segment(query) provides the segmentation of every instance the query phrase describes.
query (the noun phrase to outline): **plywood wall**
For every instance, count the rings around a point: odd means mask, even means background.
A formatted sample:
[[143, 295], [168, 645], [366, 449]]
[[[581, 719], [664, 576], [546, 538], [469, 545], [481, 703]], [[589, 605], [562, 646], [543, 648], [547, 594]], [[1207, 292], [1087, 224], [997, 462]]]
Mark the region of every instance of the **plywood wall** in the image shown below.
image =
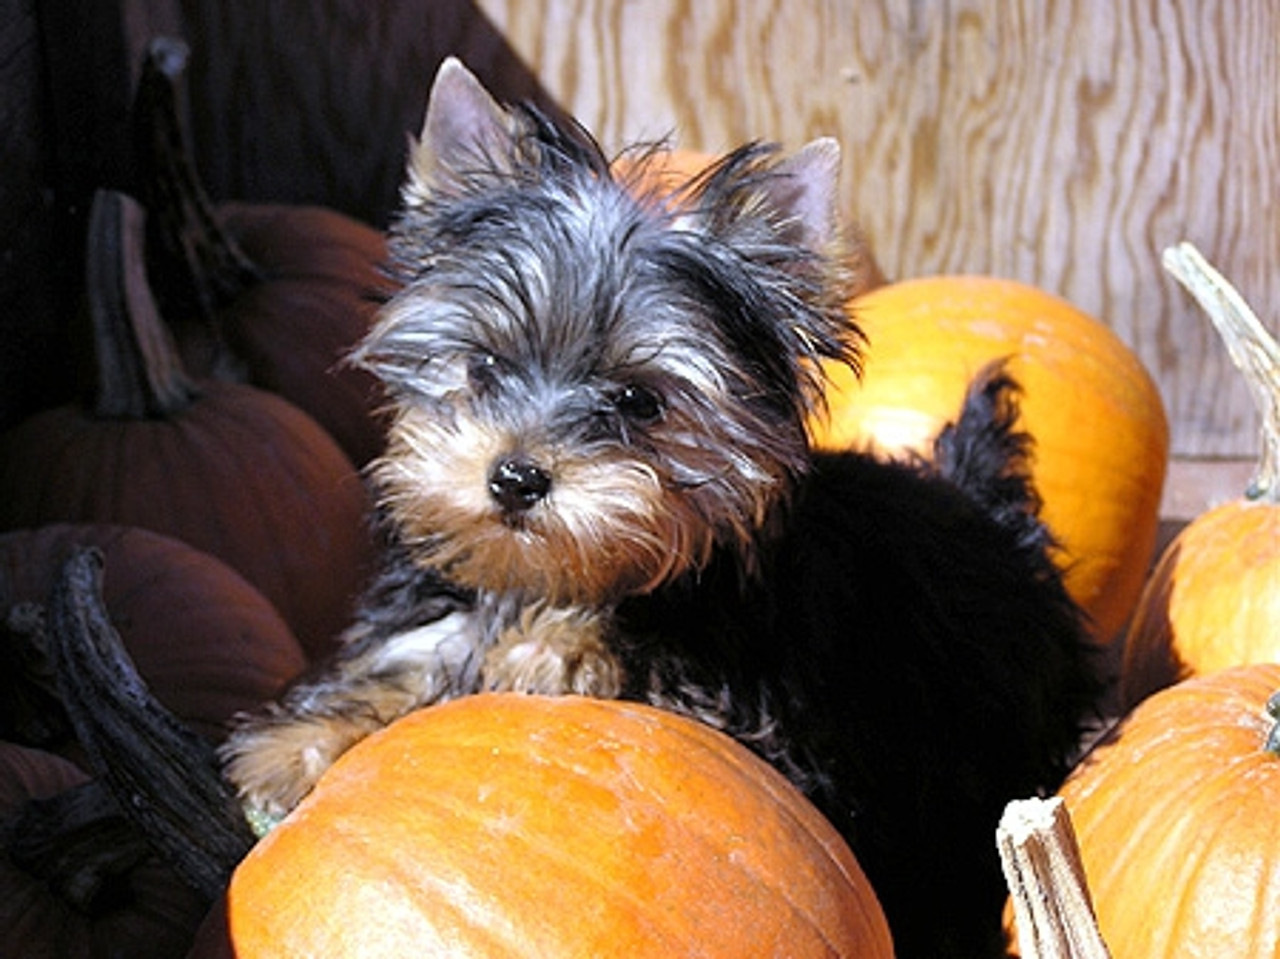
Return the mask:
[[595, 131], [608, 148], [673, 132], [684, 146], [715, 151], [754, 136], [796, 145], [816, 135], [836, 135], [845, 145], [843, 206], [863, 223], [889, 276], [966, 271], [1020, 278], [1061, 294], [1104, 320], [1135, 348], [1162, 387], [1179, 456], [1245, 456], [1257, 449], [1255, 413], [1209, 324], [1159, 267], [1160, 249], [1187, 237], [1239, 285], [1272, 330], [1280, 329], [1280, 24], [1280, 7], [1268, 0], [573, 0], [481, 0], [476, 4], [557, 101]]
[[[982, 272], [1022, 279], [1063, 295], [1111, 325], [1139, 354], [1162, 388], [1178, 458], [1249, 456], [1257, 450], [1257, 420], [1246, 392], [1208, 323], [1158, 266], [1162, 247], [1189, 237], [1235, 281], [1272, 330], [1280, 330], [1280, 205], [1274, 171], [1280, 158], [1280, 4], [1267, 0], [573, 0], [230, 0], [77, 0], [41, 11], [38, 43], [34, 0], [0, 0], [0, 21], [15, 41], [0, 82], [18, 124], [8, 152], [15, 181], [0, 196], [0, 248], [34, 250], [22, 197], [56, 197], [39, 222], [72, 223], [89, 188], [127, 173], [125, 110], [137, 53], [155, 31], [176, 31], [194, 50], [186, 88], [198, 165], [218, 200], [324, 203], [382, 225], [396, 202], [407, 134], [418, 129], [433, 70], [445, 54], [460, 54], [501, 98], [530, 98], [578, 116], [610, 148], [671, 133], [684, 146], [711, 151], [760, 137], [794, 147], [816, 135], [835, 135], [845, 145], [842, 205], [869, 233], [883, 268], [893, 278], [944, 272]], [[32, 315], [26, 268], [16, 255], [0, 259], [0, 329], [17, 361], [0, 369], [0, 422], [48, 398], [35, 353]], [[121, 39], [115, 82], [101, 68], [109, 30], [83, 27], [114, 19]], [[66, 267], [81, 241], [73, 229], [57, 227], [66, 249], [44, 259]], [[53, 169], [33, 169], [15, 150], [36, 143], [23, 157], [54, 157]], [[63, 268], [53, 287], [71, 289], [79, 273]], [[46, 102], [56, 115], [24, 132]], [[49, 95], [31, 93], [52, 76]], [[60, 54], [41, 66], [37, 51]]]

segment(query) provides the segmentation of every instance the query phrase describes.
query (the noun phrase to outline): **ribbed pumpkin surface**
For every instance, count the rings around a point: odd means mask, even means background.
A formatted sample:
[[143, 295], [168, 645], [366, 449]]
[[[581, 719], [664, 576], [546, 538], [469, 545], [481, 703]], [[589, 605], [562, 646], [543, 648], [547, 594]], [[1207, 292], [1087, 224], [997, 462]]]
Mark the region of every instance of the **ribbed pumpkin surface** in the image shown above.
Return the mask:
[[1165, 250], [1161, 259], [1166, 269], [1188, 289], [1206, 312], [1255, 401], [1260, 417], [1259, 458], [1246, 494], [1195, 517], [1165, 550], [1143, 594], [1126, 641], [1121, 680], [1121, 699], [1126, 705], [1177, 679], [1239, 664], [1280, 661], [1280, 344], [1229, 282], [1190, 244], [1185, 242]]
[[957, 415], [967, 386], [985, 365], [1002, 357], [1024, 389], [1021, 424], [1035, 439], [1034, 479], [1044, 502], [1043, 516], [1063, 545], [1068, 589], [1094, 620], [1097, 639], [1108, 641], [1120, 632], [1136, 603], [1154, 551], [1169, 442], [1167, 419], [1155, 384], [1136, 356], [1109, 328], [1059, 298], [1025, 284], [982, 276], [938, 276], [903, 281], [878, 288], [850, 303], [855, 319], [869, 338], [861, 384], [844, 366], [830, 365], [829, 415], [811, 423], [815, 444], [828, 448], [871, 445], [884, 451], [926, 450], [943, 424]]
[[372, 545], [366, 522], [367, 500], [360, 478], [338, 446], [310, 417], [275, 395], [247, 386], [208, 381], [201, 385], [202, 395], [185, 411], [165, 419], [101, 419], [72, 404], [39, 412], [0, 438], [0, 529], [31, 528], [54, 522], [102, 522], [141, 527], [179, 539], [224, 561], [272, 601], [310, 655], [325, 652], [348, 622], [354, 602], [372, 565]]
[[1280, 757], [1262, 750], [1273, 720], [1265, 714], [1266, 701], [1280, 686], [1280, 664], [1258, 664], [1201, 676], [1154, 694], [1129, 715], [1116, 736], [1094, 752], [1075, 771], [1061, 790], [1074, 824], [1102, 934], [1115, 959], [1249, 959], [1280, 954]]
[[354, 748], [330, 770], [311, 797], [254, 849], [235, 873], [228, 894], [228, 924], [238, 959], [274, 957], [492, 956], [496, 957], [889, 956], [892, 952], [882, 912], [856, 861], [834, 829], [776, 772], [728, 738], [691, 721], [632, 703], [483, 694], [415, 713]]
[[105, 562], [103, 588], [105, 607], [139, 672], [156, 698], [196, 731], [217, 742], [225, 737], [227, 720], [238, 711], [253, 709], [279, 694], [284, 685], [308, 665], [302, 649], [275, 608], [240, 575], [219, 560], [180, 541], [139, 528], [100, 524], [54, 524], [0, 534], [0, 611], [18, 602], [44, 603], [71, 549], [81, 546], [101, 549]]
[[1123, 704], [1131, 706], [1153, 691], [1187, 677], [1247, 663], [1280, 661], [1280, 504], [1268, 501], [1252, 502], [1242, 498], [1221, 505], [1201, 515], [1184, 527], [1163, 553], [1146, 586], [1125, 643], [1121, 680]]
[[344, 362], [347, 354], [366, 333], [389, 283], [383, 272], [388, 261], [383, 233], [332, 210], [311, 206], [228, 204], [218, 210], [224, 226], [263, 273], [263, 281], [249, 287], [219, 312], [237, 355], [247, 363], [253, 383], [285, 397], [310, 415], [328, 431], [358, 468], [384, 450], [384, 427], [375, 411], [385, 400], [372, 374]]

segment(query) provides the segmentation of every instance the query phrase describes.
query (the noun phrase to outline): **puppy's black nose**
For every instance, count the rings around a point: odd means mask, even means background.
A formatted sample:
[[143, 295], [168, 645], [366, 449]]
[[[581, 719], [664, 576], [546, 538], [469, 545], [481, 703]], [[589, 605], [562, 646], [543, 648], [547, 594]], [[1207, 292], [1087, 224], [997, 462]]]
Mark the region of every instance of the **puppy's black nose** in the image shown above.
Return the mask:
[[528, 510], [545, 497], [550, 490], [552, 482], [550, 474], [536, 464], [524, 460], [510, 459], [498, 463], [490, 474], [488, 484], [490, 494], [507, 513], [518, 513]]

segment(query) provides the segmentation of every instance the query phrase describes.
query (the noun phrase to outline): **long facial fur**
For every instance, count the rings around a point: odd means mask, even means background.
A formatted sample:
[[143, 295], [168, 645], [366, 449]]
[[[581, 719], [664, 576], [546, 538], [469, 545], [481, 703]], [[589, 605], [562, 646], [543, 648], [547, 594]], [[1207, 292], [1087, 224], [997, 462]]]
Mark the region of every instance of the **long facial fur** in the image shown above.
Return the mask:
[[[530, 110], [505, 111], [479, 100], [462, 120], [432, 118], [412, 166], [405, 211], [392, 235], [392, 251], [404, 283], [355, 357], [388, 384], [396, 409], [389, 450], [374, 472], [385, 505], [419, 558], [470, 588], [523, 591], [559, 602], [597, 603], [652, 587], [703, 562], [718, 542], [748, 555], [767, 514], [807, 463], [804, 418], [821, 397], [817, 360], [832, 356], [855, 362], [857, 334], [844, 311], [848, 285], [827, 211], [795, 170], [758, 144], [740, 149], [673, 194], [615, 180], [600, 149], [580, 130], [561, 131]], [[536, 462], [554, 477], [547, 501], [517, 517], [502, 514], [485, 492], [493, 463], [513, 455]], [[807, 162], [820, 170], [834, 161], [822, 145]], [[636, 392], [657, 400], [654, 408], [629, 402]]]

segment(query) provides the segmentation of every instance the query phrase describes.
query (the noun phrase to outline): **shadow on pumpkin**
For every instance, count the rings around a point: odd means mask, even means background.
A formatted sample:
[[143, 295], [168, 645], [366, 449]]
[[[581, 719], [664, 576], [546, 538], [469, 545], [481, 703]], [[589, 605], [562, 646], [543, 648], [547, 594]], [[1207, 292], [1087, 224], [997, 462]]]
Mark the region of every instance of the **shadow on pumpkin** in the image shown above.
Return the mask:
[[[1172, 577], [1152, 574], [1149, 578], [1125, 635], [1122, 662], [1119, 677], [1119, 704], [1122, 712], [1127, 712], [1152, 694], [1190, 677], [1193, 671], [1177, 654], [1173, 626], [1168, 614], [1175, 581]], [[1181, 545], [1175, 539], [1159, 555], [1158, 568], [1173, 568], [1180, 554]]]

